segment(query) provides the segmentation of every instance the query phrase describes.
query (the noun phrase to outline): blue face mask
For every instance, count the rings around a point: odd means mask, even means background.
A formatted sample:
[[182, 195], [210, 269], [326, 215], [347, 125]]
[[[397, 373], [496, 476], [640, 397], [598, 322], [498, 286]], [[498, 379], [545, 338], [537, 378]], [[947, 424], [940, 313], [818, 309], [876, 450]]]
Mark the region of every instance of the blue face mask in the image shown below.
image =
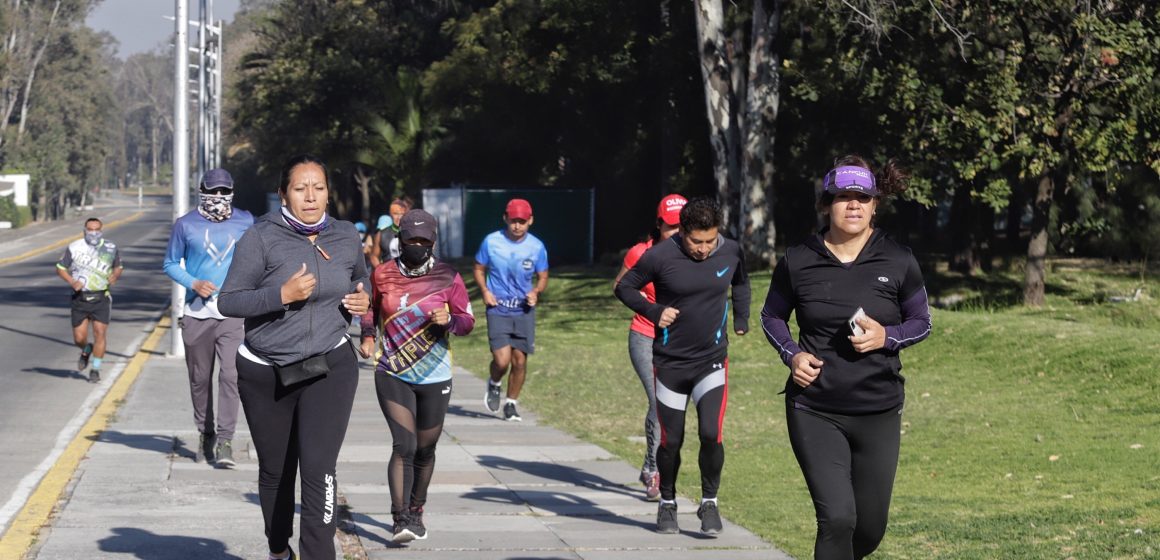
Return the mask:
[[92, 246], [97, 246], [100, 242], [102, 238], [102, 231], [85, 231], [84, 238], [86, 243]]

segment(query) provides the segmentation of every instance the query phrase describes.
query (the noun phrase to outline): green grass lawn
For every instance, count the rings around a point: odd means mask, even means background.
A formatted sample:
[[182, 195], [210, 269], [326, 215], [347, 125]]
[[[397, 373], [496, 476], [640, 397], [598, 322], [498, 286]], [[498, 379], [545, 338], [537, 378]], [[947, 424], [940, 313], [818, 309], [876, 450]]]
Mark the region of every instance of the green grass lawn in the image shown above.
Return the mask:
[[[1049, 275], [1048, 304], [1039, 310], [1016, 305], [1020, 276], [999, 273], [982, 278], [927, 275], [932, 297], [953, 292], [963, 296], [957, 310], [934, 310], [932, 337], [902, 353], [907, 389], [902, 448], [888, 533], [876, 558], [1111, 559], [1160, 558], [1160, 380], [1160, 304], [1148, 296], [1160, 288], [1155, 277], [1088, 264], [1058, 262]], [[529, 360], [529, 378], [520, 399], [546, 422], [608, 449], [634, 465], [641, 462], [645, 397], [626, 354], [630, 312], [611, 295], [612, 268], [556, 268], [538, 311], [537, 352]], [[798, 558], [811, 558], [815, 526], [811, 501], [786, 437], [782, 391], [788, 373], [761, 333], [758, 319], [770, 278], [768, 273], [753, 275], [752, 334], [731, 338], [729, 403], [725, 426], [726, 462], [720, 495], [723, 514]], [[490, 359], [482, 316], [473, 335], [454, 342], [456, 364], [484, 376]], [[699, 498], [695, 422], [690, 422], [678, 491]], [[1145, 297], [1135, 303], [1105, 303], [1109, 294], [1130, 294], [1138, 286], [1145, 286]], [[465, 273], [478, 312], [483, 304]]]

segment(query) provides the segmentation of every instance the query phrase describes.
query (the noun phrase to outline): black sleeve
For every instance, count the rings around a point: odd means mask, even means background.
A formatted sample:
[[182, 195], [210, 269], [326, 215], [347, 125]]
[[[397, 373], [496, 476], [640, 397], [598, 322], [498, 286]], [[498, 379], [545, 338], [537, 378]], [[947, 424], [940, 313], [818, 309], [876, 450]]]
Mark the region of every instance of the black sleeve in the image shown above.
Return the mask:
[[737, 252], [738, 264], [732, 278], [732, 299], [734, 314], [734, 332], [748, 332], [751, 301], [751, 291], [743, 252], [738, 243]]
[[649, 302], [640, 291], [646, 285], [653, 281], [657, 275], [658, 261], [655, 257], [656, 251], [646, 251], [638, 261], [635, 266], [628, 270], [614, 288], [614, 293], [619, 300], [636, 313], [645, 317], [654, 323], [658, 322], [664, 306]]

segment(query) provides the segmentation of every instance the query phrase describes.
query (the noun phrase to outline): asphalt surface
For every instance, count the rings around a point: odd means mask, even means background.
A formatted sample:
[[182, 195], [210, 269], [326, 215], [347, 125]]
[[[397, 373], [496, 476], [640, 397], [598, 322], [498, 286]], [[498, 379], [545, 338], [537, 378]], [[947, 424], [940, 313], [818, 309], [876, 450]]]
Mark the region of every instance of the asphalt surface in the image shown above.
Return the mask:
[[[18, 318], [0, 322], [0, 369], [5, 389], [0, 395], [0, 444], [5, 450], [0, 489], [6, 497], [20, 480], [27, 482], [39, 466], [52, 468], [16, 507], [0, 540], [0, 559], [263, 559], [267, 553], [256, 492], [257, 462], [243, 417], [234, 443], [238, 467], [229, 471], [194, 462], [192, 448], [198, 438], [192, 422], [184, 360], [165, 355], [170, 334], [164, 316], [170, 283], [159, 270], [170, 218], [168, 206], [156, 206], [106, 236], [120, 242], [132, 260], [117, 287], [110, 350], [119, 367], [94, 387], [72, 372], [76, 358], [68, 330], [67, 290], [50, 266], [58, 251], [3, 264], [6, 257], [24, 254], [80, 232], [78, 223], [59, 231], [0, 232], [0, 312]], [[430, 538], [405, 545], [392, 544], [387, 471], [391, 439], [374, 393], [373, 369], [364, 363], [351, 422], [339, 460], [338, 483], [343, 522], [335, 546], [339, 558], [680, 560], [685, 559], [785, 559], [789, 556], [729, 521], [718, 539], [701, 535], [693, 501], [680, 499], [680, 535], [655, 533], [656, 503], [645, 501], [636, 468], [600, 448], [538, 423], [534, 410], [523, 410], [523, 423], [508, 423], [482, 409], [483, 380], [458, 368], [425, 516]], [[68, 448], [51, 462], [52, 449]], [[132, 206], [115, 209], [137, 212], [134, 198]]]

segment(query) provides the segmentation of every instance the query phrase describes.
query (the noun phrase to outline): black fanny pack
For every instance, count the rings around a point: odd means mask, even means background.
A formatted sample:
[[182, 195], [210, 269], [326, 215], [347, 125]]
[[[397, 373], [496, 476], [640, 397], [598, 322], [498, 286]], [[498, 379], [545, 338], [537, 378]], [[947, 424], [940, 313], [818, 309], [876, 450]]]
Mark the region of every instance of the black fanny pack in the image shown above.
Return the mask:
[[326, 375], [329, 371], [329, 367], [327, 361], [327, 354], [321, 354], [296, 362], [282, 366], [274, 365], [275, 370], [281, 383], [285, 387]]
[[83, 291], [75, 291], [75, 298], [87, 303], [92, 303], [101, 300], [105, 295], [103, 291]]

